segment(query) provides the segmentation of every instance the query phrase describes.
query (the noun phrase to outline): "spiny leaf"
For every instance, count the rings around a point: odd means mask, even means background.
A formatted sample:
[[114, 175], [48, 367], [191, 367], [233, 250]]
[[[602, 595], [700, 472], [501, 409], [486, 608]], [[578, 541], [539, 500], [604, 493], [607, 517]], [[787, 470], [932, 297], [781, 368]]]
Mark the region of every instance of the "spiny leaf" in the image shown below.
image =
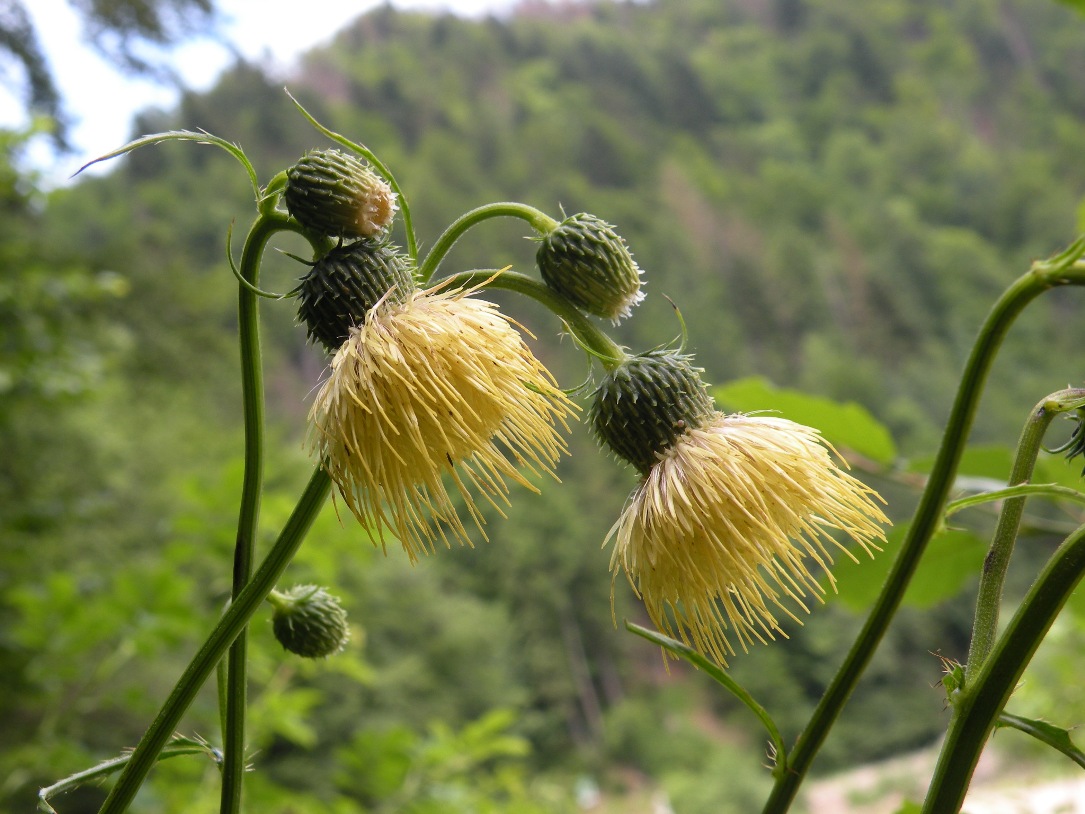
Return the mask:
[[1013, 728], [1030, 735], [1065, 755], [1081, 767], [1085, 768], [1085, 753], [1073, 743], [1068, 730], [1056, 726], [1044, 721], [1026, 718], [1009, 713], [1003, 711], [996, 722], [996, 728]]
[[[106, 760], [88, 769], [75, 773], [52, 785], [38, 790], [38, 809], [47, 814], [58, 814], [48, 801], [53, 797], [70, 791], [82, 785], [100, 780], [115, 772], [124, 768], [132, 757], [130, 752], [118, 757]], [[189, 738], [176, 734], [162, 750], [156, 760], [160, 761], [168, 758], [186, 755], [201, 754], [206, 755], [216, 762], [221, 762], [221, 754], [202, 738]]]
[[196, 131], [178, 130], [146, 135], [132, 141], [113, 151], [94, 159], [80, 167], [74, 175], [77, 175], [93, 165], [114, 158], [119, 157], [142, 147], [155, 145], [169, 141], [192, 141], [221, 147], [236, 158], [245, 168], [248, 174], [257, 200], [261, 197], [258, 179], [255, 169], [240, 146], [204, 131]]

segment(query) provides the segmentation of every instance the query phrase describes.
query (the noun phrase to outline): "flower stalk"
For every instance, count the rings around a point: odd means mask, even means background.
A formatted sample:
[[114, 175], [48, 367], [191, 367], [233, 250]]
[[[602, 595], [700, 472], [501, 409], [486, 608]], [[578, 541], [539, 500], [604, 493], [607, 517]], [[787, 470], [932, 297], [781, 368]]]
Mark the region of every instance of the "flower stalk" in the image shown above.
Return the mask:
[[896, 612], [927, 544], [938, 528], [991, 366], [1009, 330], [1018, 316], [1035, 298], [1054, 287], [1065, 285], [1085, 285], [1085, 264], [1079, 260], [1085, 250], [1085, 238], [1081, 238], [1064, 252], [1045, 262], [1038, 262], [1007, 289], [995, 304], [983, 324], [966, 364], [936, 458], [907, 535], [882, 589], [851, 649], [825, 691], [809, 721], [789, 754], [789, 772], [776, 780], [762, 814], [780, 814], [788, 810], [817, 753], [849, 698]]
[[458, 288], [494, 288], [512, 291], [530, 297], [546, 307], [563, 321], [566, 327], [580, 345], [608, 370], [615, 368], [628, 358], [628, 354], [593, 322], [566, 300], [544, 284], [525, 275], [510, 271], [497, 273], [493, 270], [471, 270], [447, 277], [447, 285]]
[[445, 229], [418, 268], [416, 275], [421, 284], [427, 284], [445, 257], [460, 237], [472, 227], [483, 221], [499, 217], [516, 217], [530, 224], [536, 232], [545, 233], [555, 228], [559, 224], [556, 220], [537, 209], [522, 203], [510, 202], [497, 202], [481, 206], [464, 213]]
[[[235, 601], [252, 576], [263, 476], [264, 428], [264, 390], [260, 339], [258, 297], [254, 290], [259, 284], [261, 258], [270, 239], [281, 231], [305, 233], [279, 211], [268, 211], [259, 215], [250, 229], [243, 248], [239, 271], [240, 278], [249, 285], [238, 285], [238, 307], [243, 419], [244, 423], [244, 470], [232, 574], [231, 601]], [[245, 770], [245, 712], [247, 700], [247, 634], [243, 628], [230, 648], [226, 664], [224, 688], [222, 781], [219, 814], [239, 814], [241, 803], [243, 774]]]
[[157, 716], [136, 747], [123, 771], [101, 807], [99, 814], [120, 814], [128, 808], [162, 750], [169, 741], [181, 718], [228, 649], [269, 594], [293, 558], [330, 493], [331, 482], [323, 467], [317, 467], [275, 543], [250, 580], [222, 616], [179, 679]]

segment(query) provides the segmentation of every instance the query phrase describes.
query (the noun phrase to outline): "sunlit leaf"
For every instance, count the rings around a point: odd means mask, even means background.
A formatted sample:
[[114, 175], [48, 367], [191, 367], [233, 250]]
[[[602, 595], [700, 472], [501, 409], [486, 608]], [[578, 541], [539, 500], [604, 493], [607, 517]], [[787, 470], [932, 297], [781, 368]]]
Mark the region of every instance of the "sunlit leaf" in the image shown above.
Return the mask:
[[[1013, 451], [1009, 446], [971, 446], [965, 449], [957, 468], [958, 480], [980, 479], [989, 480], [994, 484], [1003, 485], [1007, 482], [1013, 461]], [[926, 473], [931, 470], [934, 460], [934, 456], [920, 457], [910, 461], [908, 467], [909, 471]]]
[[727, 410], [744, 412], [771, 411], [785, 418], [818, 429], [826, 440], [842, 450], [847, 449], [883, 465], [890, 465], [897, 456], [896, 447], [887, 428], [879, 422], [863, 407], [853, 402], [842, 403], [794, 390], [776, 387], [762, 377], [753, 377], [737, 380], [713, 389], [713, 394], [718, 404]]
[[[922, 608], [928, 608], [957, 594], [971, 579], [979, 574], [987, 546], [983, 540], [965, 530], [951, 529], [937, 534], [930, 542], [903, 600], [905, 605]], [[874, 560], [860, 556], [858, 564], [847, 557], [839, 557], [833, 571], [837, 581], [837, 599], [852, 610], [861, 611], [869, 607], [877, 596], [907, 531], [908, 525], [894, 527], [889, 535], [883, 551], [875, 555]]]

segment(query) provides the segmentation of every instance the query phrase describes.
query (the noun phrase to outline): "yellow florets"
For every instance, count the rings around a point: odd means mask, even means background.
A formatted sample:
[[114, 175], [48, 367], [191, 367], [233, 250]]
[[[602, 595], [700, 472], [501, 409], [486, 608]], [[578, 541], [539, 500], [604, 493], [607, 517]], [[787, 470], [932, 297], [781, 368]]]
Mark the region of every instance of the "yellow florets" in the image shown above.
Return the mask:
[[364, 527], [382, 539], [385, 528], [399, 538], [412, 561], [420, 551], [431, 551], [436, 540], [470, 542], [444, 482], [451, 479], [479, 530], [484, 522], [470, 491], [483, 495], [500, 512], [499, 502], [508, 504], [505, 477], [534, 490], [518, 469], [551, 474], [565, 444], [558, 432], [573, 406], [525, 344], [518, 330], [490, 303], [470, 297], [468, 290], [414, 292], [405, 302], [386, 301], [378, 304], [350, 334], [331, 362], [331, 374], [320, 391], [310, 414], [312, 451], [325, 465], [345, 502]]
[[838, 467], [816, 430], [778, 417], [717, 414], [680, 437], [661, 454], [629, 501], [608, 539], [616, 539], [611, 570], [625, 573], [644, 603], [651, 619], [667, 635], [676, 636], [722, 664], [735, 651], [732, 636], [745, 651], [750, 640], [765, 641], [782, 632], [775, 614], [778, 610], [796, 619], [790, 606], [807, 610], [806, 597], [824, 592], [807, 563], [815, 562], [828, 574], [831, 546], [842, 547], [830, 534], [839, 531], [869, 553], [884, 536], [879, 524], [889, 522], [875, 503], [876, 493]]

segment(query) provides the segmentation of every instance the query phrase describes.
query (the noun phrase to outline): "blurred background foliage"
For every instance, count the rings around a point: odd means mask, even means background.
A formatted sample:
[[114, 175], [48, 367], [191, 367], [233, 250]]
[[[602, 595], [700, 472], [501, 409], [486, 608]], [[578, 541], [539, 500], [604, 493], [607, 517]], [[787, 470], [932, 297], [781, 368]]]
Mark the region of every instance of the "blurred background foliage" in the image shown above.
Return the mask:
[[[772, 409], [820, 428], [887, 499], [898, 526], [885, 554], [857, 565], [838, 557], [839, 590], [786, 640], [735, 657], [730, 668], [794, 738], [858, 628], [910, 511], [977, 326], [1003, 286], [1076, 236], [1085, 186], [1085, 19], [1049, 0], [893, 0], [860, 6], [840, 0], [658, 0], [648, 3], [524, 4], [508, 18], [472, 20], [382, 8], [365, 15], [305, 59], [288, 86], [322, 121], [372, 148], [397, 173], [425, 247], [461, 211], [495, 200], [520, 200], [555, 214], [588, 210], [618, 225], [647, 274], [649, 299], [616, 334], [635, 351], [666, 343], [681, 331], [668, 297], [681, 309], [696, 356], [726, 410]], [[137, 152], [104, 175], [46, 192], [22, 159], [25, 132], [0, 137], [0, 718], [0, 807], [27, 811], [37, 789], [135, 743], [227, 598], [241, 466], [235, 287], [224, 260], [226, 227], [252, 217], [251, 194], [239, 165], [217, 150], [174, 144]], [[284, 657], [263, 617], [254, 622], [249, 808], [270, 812], [552, 812], [607, 799], [622, 812], [661, 789], [679, 814], [755, 810], [768, 783], [762, 735], [744, 711], [694, 673], [614, 626], [605, 536], [635, 481], [575, 426], [558, 483], [516, 493], [506, 520], [491, 512], [484, 541], [410, 565], [393, 545], [386, 557], [330, 503], [287, 578], [324, 584], [342, 597], [355, 630], [348, 652], [315, 665]], [[974, 509], [941, 540], [817, 765], [824, 772], [929, 744], [946, 724], [937, 657], [965, 657], [975, 576], [994, 517]], [[1082, 375], [1075, 356], [1085, 340], [1080, 291], [1045, 297], [1021, 319], [994, 371], [961, 488], [1004, 482], [1017, 433], [1032, 404]], [[265, 180], [322, 142], [260, 65], [237, 63], [210, 92], [187, 95], [176, 110], [144, 112], [132, 134], [202, 128], [242, 145]], [[266, 546], [288, 514], [309, 470], [302, 448], [307, 406], [327, 359], [306, 344], [287, 303], [263, 305], [271, 447], [262, 529]], [[1085, 720], [1080, 676], [1084, 616], [1066, 617], [1014, 701], [1066, 726]], [[214, 764], [189, 757], [164, 763], [137, 804], [138, 811], [204, 811], [217, 799]], [[520, 222], [487, 222], [461, 240], [441, 270], [532, 265], [533, 245]], [[541, 308], [493, 295], [538, 336], [534, 348], [569, 388], [585, 379], [586, 361]], [[1030, 514], [1010, 579], [1018, 593], [1077, 517], [1057, 506]], [[187, 717], [186, 733], [218, 739], [211, 686]], [[263, 285], [286, 291], [303, 270], [286, 256], [268, 256]], [[96, 810], [103, 791], [88, 787], [57, 802], [64, 813]], [[614, 617], [644, 619], [622, 580], [614, 583]], [[1078, 469], [1045, 457], [1043, 478], [1079, 485]]]

